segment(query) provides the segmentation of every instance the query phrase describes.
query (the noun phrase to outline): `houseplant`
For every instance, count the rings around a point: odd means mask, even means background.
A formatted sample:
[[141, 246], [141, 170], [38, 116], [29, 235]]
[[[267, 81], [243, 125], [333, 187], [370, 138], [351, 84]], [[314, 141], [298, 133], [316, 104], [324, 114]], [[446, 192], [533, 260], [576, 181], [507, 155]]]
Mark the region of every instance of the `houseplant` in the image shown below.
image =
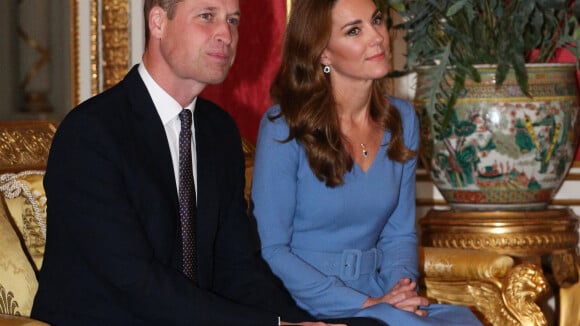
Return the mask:
[[[377, 0], [383, 5], [389, 5], [403, 16], [403, 22], [393, 27], [407, 31], [405, 38], [408, 44], [405, 71], [397, 71], [390, 75], [395, 76], [413, 71], [418, 73], [416, 104], [422, 118], [423, 142], [421, 152], [424, 164], [429, 168], [434, 182], [445, 198], [454, 208], [485, 209], [540, 209], [545, 207], [563, 180], [574, 156], [577, 138], [577, 89], [574, 64], [556, 66], [541, 64], [552, 60], [558, 51], [569, 51], [578, 63], [580, 55], [579, 1], [562, 0]], [[539, 72], [532, 72], [534, 63], [540, 68]], [[536, 77], [544, 78], [536, 86]], [[474, 95], [483, 95], [483, 100], [476, 99]]]

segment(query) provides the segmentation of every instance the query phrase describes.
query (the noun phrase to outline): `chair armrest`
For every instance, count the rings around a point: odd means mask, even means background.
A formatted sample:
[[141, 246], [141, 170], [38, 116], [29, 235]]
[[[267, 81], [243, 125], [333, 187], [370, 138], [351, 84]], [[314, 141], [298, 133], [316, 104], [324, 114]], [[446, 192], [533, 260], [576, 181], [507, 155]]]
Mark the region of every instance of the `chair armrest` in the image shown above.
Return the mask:
[[49, 324], [39, 321], [30, 318], [7, 315], [0, 314], [0, 326], [50, 326]]
[[547, 292], [547, 281], [540, 267], [531, 263], [515, 264], [514, 259], [507, 255], [479, 250], [422, 247], [419, 251], [420, 255], [420, 266], [428, 298], [437, 302], [469, 306], [482, 321], [486, 325], [547, 325], [546, 318], [536, 302], [538, 298]]
[[461, 279], [465, 280], [480, 279], [505, 276], [510, 269], [514, 266], [514, 261], [512, 257], [492, 252], [477, 250], [469, 250], [445, 248], [419, 247], [420, 269], [423, 275], [428, 278], [447, 279]]

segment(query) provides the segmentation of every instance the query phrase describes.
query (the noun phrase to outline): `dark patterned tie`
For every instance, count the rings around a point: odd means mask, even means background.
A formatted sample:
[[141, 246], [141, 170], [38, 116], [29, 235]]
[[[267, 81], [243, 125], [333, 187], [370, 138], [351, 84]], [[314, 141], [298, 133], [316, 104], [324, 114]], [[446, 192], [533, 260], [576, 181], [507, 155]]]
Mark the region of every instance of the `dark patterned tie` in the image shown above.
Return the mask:
[[196, 260], [195, 228], [196, 212], [196, 198], [192, 164], [192, 155], [191, 151], [192, 145], [192, 132], [191, 128], [192, 122], [192, 112], [187, 109], [183, 109], [179, 116], [181, 123], [181, 129], [179, 137], [179, 211], [181, 220], [181, 224], [183, 249], [183, 271], [185, 275], [196, 282], [197, 261]]

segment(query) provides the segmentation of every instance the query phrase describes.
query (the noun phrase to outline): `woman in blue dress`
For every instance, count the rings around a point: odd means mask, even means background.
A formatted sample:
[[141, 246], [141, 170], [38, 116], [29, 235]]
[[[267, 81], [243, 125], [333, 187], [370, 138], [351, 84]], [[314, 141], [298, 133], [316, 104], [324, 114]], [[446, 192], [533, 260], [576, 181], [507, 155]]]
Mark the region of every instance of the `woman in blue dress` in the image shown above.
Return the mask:
[[415, 226], [415, 171], [419, 138], [417, 117], [409, 102], [386, 96], [384, 78], [388, 71], [389, 39], [383, 16], [372, 0], [300, 0], [294, 3], [285, 36], [281, 66], [271, 90], [272, 99], [278, 104], [268, 109], [261, 122], [257, 145], [252, 191], [263, 256], [275, 274], [279, 277], [300, 306], [319, 318], [363, 316], [375, 318], [391, 325], [481, 325], [468, 308], [457, 306], [432, 304], [417, 294], [418, 260]]

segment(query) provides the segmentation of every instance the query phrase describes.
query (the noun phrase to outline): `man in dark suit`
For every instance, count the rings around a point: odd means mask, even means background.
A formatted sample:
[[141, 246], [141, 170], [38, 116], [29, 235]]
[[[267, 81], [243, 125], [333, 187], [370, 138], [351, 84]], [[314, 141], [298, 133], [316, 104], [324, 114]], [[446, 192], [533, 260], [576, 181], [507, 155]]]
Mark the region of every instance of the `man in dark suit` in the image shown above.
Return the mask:
[[[109, 90], [86, 101], [70, 112], [60, 125], [52, 144], [45, 180], [49, 222], [45, 255], [32, 316], [55, 325], [285, 325], [284, 320], [299, 322], [313, 319], [297, 306], [264, 265], [256, 251], [256, 234], [245, 215], [244, 186], [244, 164], [239, 133], [232, 119], [219, 107], [197, 96], [206, 85], [222, 82], [234, 60], [238, 38], [237, 28], [240, 17], [238, 0], [197, 0], [163, 1], [145, 0], [145, 11], [147, 44], [141, 64], [133, 68], [121, 82]], [[197, 202], [194, 227], [196, 235], [193, 245], [197, 267], [186, 273], [183, 227], [180, 217], [180, 201], [185, 199], [181, 191], [179, 160], [180, 114], [184, 110], [193, 110], [193, 137], [187, 144], [193, 148], [192, 166]], [[342, 321], [354, 325], [380, 325], [370, 320], [356, 319]], [[324, 325], [312, 322], [303, 325]]]

